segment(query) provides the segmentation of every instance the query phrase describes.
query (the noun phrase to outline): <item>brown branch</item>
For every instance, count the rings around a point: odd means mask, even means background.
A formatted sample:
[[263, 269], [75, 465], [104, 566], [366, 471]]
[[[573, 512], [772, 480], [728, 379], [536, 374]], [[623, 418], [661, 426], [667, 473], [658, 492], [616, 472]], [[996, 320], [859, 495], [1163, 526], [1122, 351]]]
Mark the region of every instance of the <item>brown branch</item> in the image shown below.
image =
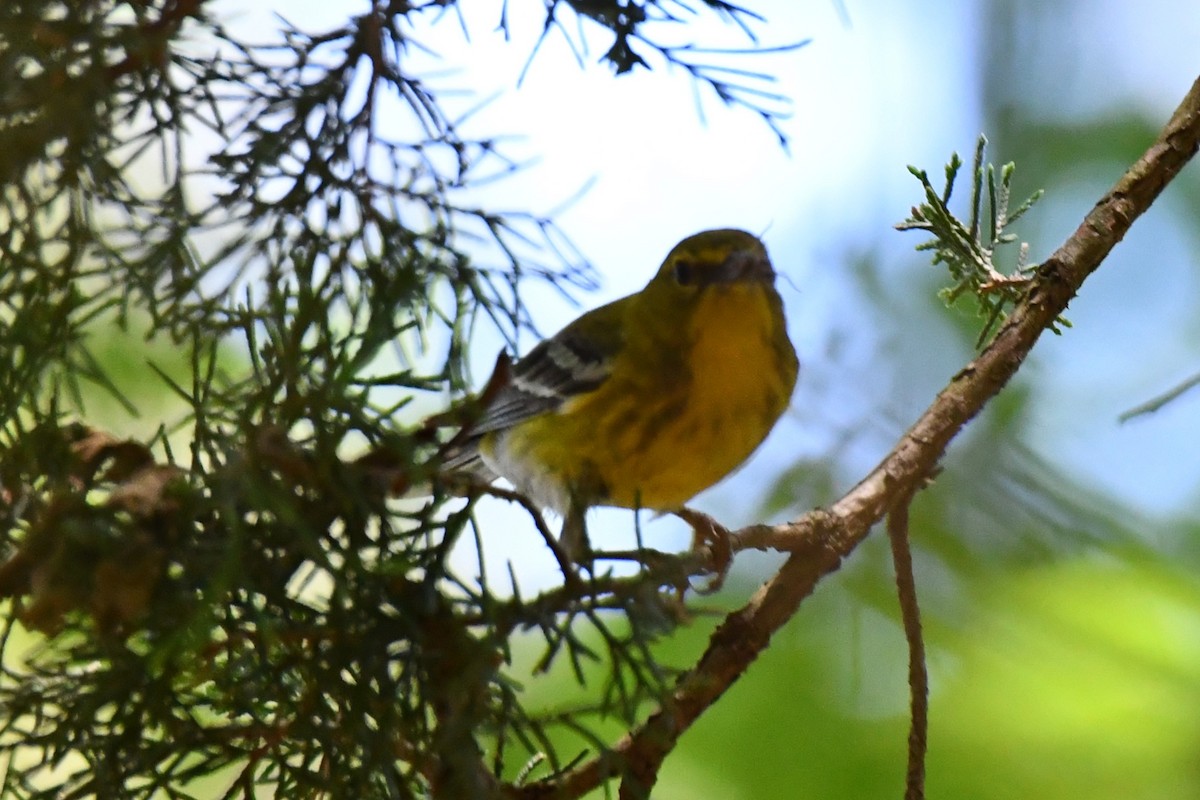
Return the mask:
[[923, 800], [925, 793], [925, 757], [927, 750], [928, 712], [928, 679], [925, 654], [909, 537], [909, 508], [913, 497], [906, 496], [901, 498], [888, 514], [887, 531], [891, 546], [896, 576], [896, 583], [906, 640], [909, 648], [908, 680], [910, 689], [910, 731], [908, 739], [908, 762], [907, 766], [905, 800]]
[[738, 532], [740, 544], [750, 540], [792, 552], [778, 573], [718, 627], [697, 664], [682, 676], [670, 699], [638, 728], [627, 734], [609, 751], [561, 775], [523, 786], [508, 788], [508, 796], [530, 799], [579, 797], [614, 775], [623, 774], [625, 795], [644, 796], [655, 783], [660, 766], [681, 735], [742, 674], [825, 575], [835, 570], [898, 499], [912, 494], [935, 467], [952, 438], [1010, 381], [1041, 335], [1066, 308], [1083, 283], [1196, 152], [1200, 142], [1200, 79], [1196, 81], [1159, 137], [1088, 214], [1075, 232], [1039, 269], [1027, 295], [981, 355], [962, 369], [875, 469], [831, 508], [814, 510], [794, 522], [775, 527], [755, 526]]

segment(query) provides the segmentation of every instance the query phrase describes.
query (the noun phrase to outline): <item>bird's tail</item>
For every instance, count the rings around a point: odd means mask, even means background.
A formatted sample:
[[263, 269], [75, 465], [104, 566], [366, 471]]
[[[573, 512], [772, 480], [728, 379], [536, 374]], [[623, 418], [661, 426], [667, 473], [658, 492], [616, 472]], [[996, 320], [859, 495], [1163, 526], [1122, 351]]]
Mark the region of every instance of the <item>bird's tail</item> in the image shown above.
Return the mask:
[[482, 460], [479, 450], [482, 435], [474, 431], [475, 422], [503, 388], [510, 383], [512, 362], [507, 353], [501, 352], [497, 358], [492, 374], [484, 388], [478, 395], [425, 419], [413, 434], [415, 439], [436, 440], [440, 431], [456, 428], [455, 433], [438, 448], [434, 456], [419, 470], [399, 468], [396, 459], [381, 451], [374, 451], [359, 459], [359, 463], [370, 468], [392, 469], [393, 473], [388, 481], [390, 496], [397, 498], [418, 498], [434, 495], [434, 482], [465, 486], [490, 484], [500, 477]]

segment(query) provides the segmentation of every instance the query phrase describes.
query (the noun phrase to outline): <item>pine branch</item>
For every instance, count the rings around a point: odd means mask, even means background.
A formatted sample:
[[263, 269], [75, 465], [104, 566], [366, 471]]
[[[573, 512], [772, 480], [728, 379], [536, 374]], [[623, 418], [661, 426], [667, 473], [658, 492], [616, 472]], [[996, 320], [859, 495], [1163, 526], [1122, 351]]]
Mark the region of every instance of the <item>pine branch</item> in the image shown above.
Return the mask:
[[[1011, 181], [1016, 166], [1010, 162], [1001, 168], [998, 182], [994, 165], [984, 162], [986, 139], [982, 134], [977, 142], [971, 178], [971, 197], [968, 222], [961, 221], [948, 207], [962, 161], [955, 152], [945, 168], [945, 184], [941, 194], [935, 190], [925, 171], [912, 166], [908, 169], [922, 184], [926, 197], [925, 202], [913, 207], [909, 218], [895, 226], [897, 230], [922, 230], [933, 234], [934, 239], [917, 246], [918, 251], [933, 251], [933, 264], [945, 264], [954, 283], [940, 292], [949, 307], [965, 294], [974, 297], [985, 323], [977, 342], [980, 347], [995, 326], [1020, 299], [1032, 280], [1037, 266], [1027, 264], [1028, 244], [1020, 243], [1014, 271], [1003, 273], [996, 265], [997, 250], [1019, 240], [1006, 229], [1021, 218], [1044, 195], [1040, 189], [1010, 212]], [[1069, 327], [1069, 322], [1061, 316], [1055, 324]], [[986, 217], [987, 225], [980, 223]]]

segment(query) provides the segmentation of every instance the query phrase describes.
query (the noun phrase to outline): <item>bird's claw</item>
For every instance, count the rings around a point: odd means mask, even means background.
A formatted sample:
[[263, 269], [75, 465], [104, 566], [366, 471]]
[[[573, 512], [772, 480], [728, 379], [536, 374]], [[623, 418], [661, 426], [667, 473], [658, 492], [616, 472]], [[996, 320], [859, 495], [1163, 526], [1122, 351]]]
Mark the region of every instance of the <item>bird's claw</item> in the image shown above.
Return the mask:
[[693, 536], [691, 549], [693, 553], [706, 553], [713, 575], [711, 579], [702, 589], [696, 590], [703, 594], [710, 594], [716, 592], [723, 586], [732, 563], [732, 544], [730, 531], [709, 515], [689, 508], [682, 508], [673, 513], [692, 527]]

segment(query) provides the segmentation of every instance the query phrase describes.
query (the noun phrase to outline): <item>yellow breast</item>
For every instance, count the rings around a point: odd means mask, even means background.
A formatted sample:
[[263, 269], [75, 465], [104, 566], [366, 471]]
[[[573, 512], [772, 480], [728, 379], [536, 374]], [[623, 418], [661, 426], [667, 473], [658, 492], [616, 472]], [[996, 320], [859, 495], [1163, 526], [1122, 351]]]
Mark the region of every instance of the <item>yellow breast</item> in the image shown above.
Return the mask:
[[668, 510], [676, 509], [738, 467], [760, 444], [788, 404], [799, 366], [783, 326], [779, 299], [770, 285], [754, 283], [729, 285], [708, 293], [687, 318], [685, 330], [670, 330], [665, 340], [627, 343], [608, 380], [595, 391], [573, 399], [556, 412], [531, 420], [497, 441], [494, 457], [503, 462], [501, 473], [538, 502], [564, 513], [574, 503]]

